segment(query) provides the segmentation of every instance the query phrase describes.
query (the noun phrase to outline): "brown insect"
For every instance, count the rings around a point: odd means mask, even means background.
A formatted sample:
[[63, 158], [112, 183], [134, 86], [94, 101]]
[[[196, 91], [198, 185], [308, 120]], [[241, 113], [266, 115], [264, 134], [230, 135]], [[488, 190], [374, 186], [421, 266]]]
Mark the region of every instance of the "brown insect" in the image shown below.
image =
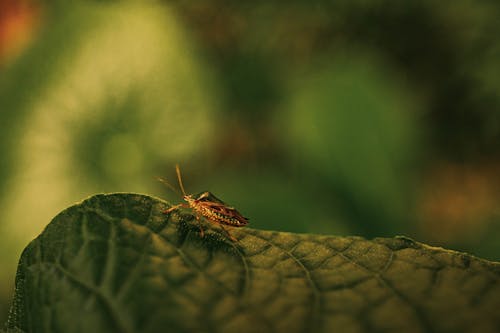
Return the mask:
[[[200, 221], [202, 217], [211, 222], [219, 225], [232, 241], [238, 241], [235, 237], [231, 235], [224, 225], [235, 227], [242, 227], [248, 225], [248, 218], [243, 217], [235, 208], [227, 206], [223, 201], [214, 196], [211, 192], [205, 191], [196, 195], [186, 194], [182, 181], [179, 165], [176, 165], [176, 172], [180, 189], [181, 189], [183, 199], [188, 203], [181, 203], [173, 206], [163, 211], [163, 214], [168, 214], [181, 207], [186, 208], [191, 208], [195, 214], [195, 217], [199, 224], [200, 232], [200, 236], [204, 237], [204, 231]], [[179, 193], [175, 188], [163, 179], [158, 179], [176, 192]]]

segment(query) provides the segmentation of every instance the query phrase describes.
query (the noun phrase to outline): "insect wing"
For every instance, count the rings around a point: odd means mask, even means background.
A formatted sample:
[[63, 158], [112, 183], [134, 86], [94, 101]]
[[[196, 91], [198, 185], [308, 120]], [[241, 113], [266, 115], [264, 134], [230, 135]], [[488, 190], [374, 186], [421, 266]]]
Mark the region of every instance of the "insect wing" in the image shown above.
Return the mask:
[[204, 202], [204, 206], [205, 205], [211, 210], [217, 212], [217, 213], [230, 218], [235, 219], [238, 221], [241, 226], [248, 224], [248, 219], [241, 215], [235, 208], [226, 206], [226, 205], [222, 203], [212, 202]]

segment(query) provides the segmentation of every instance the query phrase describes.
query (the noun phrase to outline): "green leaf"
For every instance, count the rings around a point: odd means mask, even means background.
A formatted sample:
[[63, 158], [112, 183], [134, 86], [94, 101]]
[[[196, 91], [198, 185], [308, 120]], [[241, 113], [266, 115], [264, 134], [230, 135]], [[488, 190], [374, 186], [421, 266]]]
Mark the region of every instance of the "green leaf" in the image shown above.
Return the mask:
[[231, 228], [230, 233], [240, 240], [234, 243], [215, 225], [204, 222], [205, 236], [200, 238], [197, 222], [187, 209], [166, 215], [161, 212], [170, 205], [158, 199], [138, 194], [112, 194], [94, 196], [60, 213], [37, 239], [31, 242], [20, 257], [16, 281], [16, 292], [7, 327], [32, 332], [207, 332], [497, 332], [500, 325], [500, 264], [486, 261], [466, 254], [428, 246], [404, 237], [368, 240], [357, 237], [342, 237], [260, 231], [247, 228]]
[[7, 328], [5, 329], [0, 329], [0, 333], [23, 333], [25, 332], [17, 328]]

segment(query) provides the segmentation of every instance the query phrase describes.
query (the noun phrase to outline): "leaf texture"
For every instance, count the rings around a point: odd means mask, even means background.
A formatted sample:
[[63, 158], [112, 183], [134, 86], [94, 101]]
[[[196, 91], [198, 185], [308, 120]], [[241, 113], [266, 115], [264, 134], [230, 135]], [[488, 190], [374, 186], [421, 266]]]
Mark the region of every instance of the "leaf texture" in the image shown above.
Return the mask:
[[286, 233], [237, 228], [229, 230], [239, 241], [234, 243], [215, 225], [203, 221], [206, 236], [200, 237], [198, 224], [189, 210], [175, 211], [168, 216], [161, 213], [170, 205], [158, 199], [138, 194], [111, 194], [95, 196], [67, 209], [54, 218], [41, 235], [29, 244], [21, 256], [16, 279], [16, 291], [7, 327], [28, 332], [290, 332], [500, 332], [500, 264], [479, 259], [466, 254], [428, 246], [404, 237], [367, 239], [357, 237], [341, 237]]

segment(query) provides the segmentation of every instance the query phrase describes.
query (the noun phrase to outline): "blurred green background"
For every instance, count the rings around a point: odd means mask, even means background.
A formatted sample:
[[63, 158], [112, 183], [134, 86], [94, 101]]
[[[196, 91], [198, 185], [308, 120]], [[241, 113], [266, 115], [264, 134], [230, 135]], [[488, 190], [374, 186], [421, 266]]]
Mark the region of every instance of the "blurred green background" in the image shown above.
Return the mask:
[[495, 1], [456, 0], [452, 5], [434, 1], [253, 1], [249, 3], [228, 1], [72, 1], [0, 1], [0, 323], [5, 320], [13, 290], [16, 264], [22, 250], [60, 210], [95, 193], [120, 191], [148, 193], [177, 203], [180, 199], [154, 178], [161, 176], [175, 184], [174, 164], [180, 162], [188, 192], [210, 190], [250, 218], [252, 228], [368, 237], [405, 235], [427, 243], [463, 251], [494, 260], [500, 260], [500, 20], [500, 4]]

